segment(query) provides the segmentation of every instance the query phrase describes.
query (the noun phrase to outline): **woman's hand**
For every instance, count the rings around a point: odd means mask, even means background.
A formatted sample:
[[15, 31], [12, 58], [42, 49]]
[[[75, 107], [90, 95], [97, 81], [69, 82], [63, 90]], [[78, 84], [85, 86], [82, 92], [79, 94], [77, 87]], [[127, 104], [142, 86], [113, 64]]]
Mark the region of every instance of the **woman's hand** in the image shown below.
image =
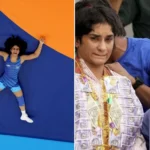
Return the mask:
[[39, 40], [41, 44], [44, 44], [45, 42], [45, 37], [43, 36], [41, 36]]

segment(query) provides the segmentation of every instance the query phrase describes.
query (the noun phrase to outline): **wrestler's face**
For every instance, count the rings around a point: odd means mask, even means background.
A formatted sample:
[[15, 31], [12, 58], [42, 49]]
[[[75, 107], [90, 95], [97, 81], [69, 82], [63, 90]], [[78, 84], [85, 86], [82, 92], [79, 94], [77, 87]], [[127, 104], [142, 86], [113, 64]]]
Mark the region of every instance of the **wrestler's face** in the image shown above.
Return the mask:
[[20, 48], [16, 45], [15, 45], [10, 49], [12, 50], [10, 50], [12, 55], [14, 56], [18, 56], [20, 51]]
[[99, 24], [94, 24], [92, 27], [92, 31], [86, 35], [83, 35], [81, 40], [77, 40], [76, 42], [77, 54], [80, 58], [84, 59], [85, 63], [91, 65], [95, 66], [95, 67], [100, 65], [104, 65], [109, 58], [112, 52], [114, 44], [114, 35], [112, 31], [112, 29], [110, 25], [106, 23], [102, 24], [98, 23]]

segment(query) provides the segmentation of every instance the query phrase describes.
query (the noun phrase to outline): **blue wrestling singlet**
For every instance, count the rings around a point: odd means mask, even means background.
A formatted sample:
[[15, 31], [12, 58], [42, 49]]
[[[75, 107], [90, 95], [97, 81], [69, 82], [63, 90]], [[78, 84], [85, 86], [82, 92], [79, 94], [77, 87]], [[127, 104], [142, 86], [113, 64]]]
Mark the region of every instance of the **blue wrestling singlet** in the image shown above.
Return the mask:
[[10, 56], [9, 55], [5, 63], [5, 70], [3, 75], [2, 76], [1, 78], [0, 76], [0, 82], [2, 82], [5, 87], [9, 87], [10, 88], [19, 86], [18, 83], [18, 75], [21, 65], [21, 61], [19, 56], [18, 59], [16, 62], [11, 62]]

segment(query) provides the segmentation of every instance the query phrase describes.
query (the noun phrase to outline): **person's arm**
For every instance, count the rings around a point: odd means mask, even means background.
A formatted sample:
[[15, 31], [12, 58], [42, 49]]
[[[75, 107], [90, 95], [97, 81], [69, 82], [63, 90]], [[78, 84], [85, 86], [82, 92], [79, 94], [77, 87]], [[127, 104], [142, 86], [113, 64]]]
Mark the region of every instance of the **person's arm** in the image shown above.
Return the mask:
[[8, 58], [8, 53], [1, 51], [0, 52], [0, 57], [1, 55], [6, 62], [7, 56]]
[[22, 55], [21, 58], [21, 63], [22, 63], [27, 60], [31, 60], [39, 57], [40, 54], [44, 43], [44, 38], [42, 38], [44, 37], [40, 38], [38, 47], [33, 54], [27, 55]]
[[139, 11], [138, 8], [136, 0], [123, 0], [122, 5], [121, 3], [120, 9], [118, 13], [121, 20], [124, 26], [128, 25], [128, 24], [132, 23], [138, 14]]
[[117, 15], [120, 9], [120, 5], [121, 6], [123, 0], [108, 0], [111, 6], [117, 13]]
[[139, 86], [135, 91], [136, 91], [136, 95], [138, 96], [141, 101], [142, 99], [141, 103], [146, 107], [150, 108], [150, 87], [147, 86], [143, 84], [144, 85]]
[[[136, 94], [139, 98], [142, 104], [146, 107], [150, 108], [150, 87], [147, 86], [143, 84], [144, 85], [141, 85], [135, 90]], [[105, 65], [107, 66], [113, 71], [119, 74], [127, 77], [131, 82], [133, 86], [136, 81], [135, 78], [126, 71], [120, 64], [121, 63], [116, 62], [114, 63]]]

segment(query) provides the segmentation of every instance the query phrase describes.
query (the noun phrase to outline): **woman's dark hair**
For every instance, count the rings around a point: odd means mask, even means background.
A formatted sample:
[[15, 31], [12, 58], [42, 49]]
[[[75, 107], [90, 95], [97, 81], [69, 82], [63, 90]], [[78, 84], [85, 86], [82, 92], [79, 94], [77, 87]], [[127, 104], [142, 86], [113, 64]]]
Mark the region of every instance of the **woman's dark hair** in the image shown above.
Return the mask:
[[112, 9], [110, 3], [109, 4], [108, 0], [80, 0], [80, 1], [76, 3], [76, 12], [77, 10], [89, 5], [96, 6], [96, 7], [103, 6], [107, 7]]
[[11, 54], [11, 51], [10, 51], [12, 47], [16, 45], [17, 46], [20, 48], [20, 53], [19, 54], [20, 56], [24, 54], [25, 54], [25, 52], [27, 48], [27, 42], [26, 42], [18, 36], [14, 36], [14, 35], [10, 37], [5, 41], [4, 45], [5, 47], [5, 51], [9, 54]]
[[87, 34], [92, 31], [92, 27], [94, 24], [101, 23], [101, 24], [108, 23], [112, 28], [112, 32], [113, 32], [115, 36], [125, 36], [125, 31], [121, 21], [119, 17], [116, 13], [110, 6], [108, 2], [104, 0], [82, 0], [78, 2], [77, 2], [75, 6], [75, 34], [76, 38], [81, 40], [82, 36]]

